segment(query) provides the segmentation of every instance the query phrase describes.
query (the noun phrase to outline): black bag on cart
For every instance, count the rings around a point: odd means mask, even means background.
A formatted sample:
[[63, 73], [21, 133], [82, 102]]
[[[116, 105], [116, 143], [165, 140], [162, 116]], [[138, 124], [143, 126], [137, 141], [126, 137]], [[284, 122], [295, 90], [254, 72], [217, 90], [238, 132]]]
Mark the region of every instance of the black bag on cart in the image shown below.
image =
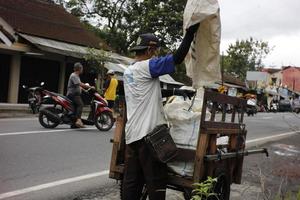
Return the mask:
[[177, 154], [177, 147], [170, 134], [170, 129], [167, 124], [157, 125], [146, 137], [145, 135], [145, 141], [148, 146], [148, 147], [156, 158], [161, 161], [161, 162], [166, 163], [174, 158]]

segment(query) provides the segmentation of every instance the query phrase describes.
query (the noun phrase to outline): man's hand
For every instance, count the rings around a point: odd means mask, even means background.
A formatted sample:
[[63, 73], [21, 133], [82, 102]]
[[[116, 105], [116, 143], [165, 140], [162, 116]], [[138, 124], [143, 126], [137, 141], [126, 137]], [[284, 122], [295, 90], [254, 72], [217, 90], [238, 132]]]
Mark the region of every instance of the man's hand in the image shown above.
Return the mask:
[[200, 23], [196, 23], [198, 24], [193, 25], [186, 29], [186, 31], [192, 33], [192, 34], [196, 33], [200, 25]]
[[179, 96], [183, 96], [185, 101], [187, 97], [188, 98], [191, 100], [191, 99], [196, 93], [196, 92], [192, 90], [180, 89], [174, 89], [174, 95]]

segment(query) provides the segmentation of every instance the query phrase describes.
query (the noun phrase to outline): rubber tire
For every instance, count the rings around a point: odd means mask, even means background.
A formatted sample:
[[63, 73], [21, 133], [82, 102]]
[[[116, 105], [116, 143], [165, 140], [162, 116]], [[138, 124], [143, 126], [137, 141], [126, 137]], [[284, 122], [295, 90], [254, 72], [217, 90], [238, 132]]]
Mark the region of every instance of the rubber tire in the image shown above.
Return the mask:
[[185, 200], [190, 200], [192, 197], [192, 190], [190, 189], [184, 189], [183, 194]]
[[[95, 126], [99, 129], [97, 130], [104, 131], [108, 131], [113, 127], [115, 119], [113, 117], [112, 113], [108, 111], [103, 111], [105, 112], [102, 112], [98, 115], [95, 117]], [[102, 128], [99, 123], [98, 119], [101, 115], [105, 115], [109, 117], [111, 121], [111, 124], [106, 128]]]
[[229, 200], [230, 198], [230, 188], [231, 182], [229, 177], [225, 170], [220, 169], [215, 171], [215, 177], [219, 178], [218, 179], [218, 181], [214, 186], [214, 193], [220, 194], [217, 197], [213, 196], [208, 198], [208, 200]]
[[[141, 197], [140, 196], [140, 200], [146, 200], [148, 196], [147, 191], [145, 187], [146, 186], [144, 186]], [[123, 182], [121, 179], [120, 184], [120, 199], [122, 200], [123, 198]]]
[[40, 112], [39, 115], [39, 122], [44, 128], [51, 129], [56, 128], [59, 124], [60, 123], [52, 122], [54, 124], [51, 125], [44, 123], [43, 118], [44, 118], [44, 114], [46, 116], [43, 112]]
[[36, 105], [32, 104], [30, 106], [33, 114], [36, 114], [37, 113], [37, 109]]

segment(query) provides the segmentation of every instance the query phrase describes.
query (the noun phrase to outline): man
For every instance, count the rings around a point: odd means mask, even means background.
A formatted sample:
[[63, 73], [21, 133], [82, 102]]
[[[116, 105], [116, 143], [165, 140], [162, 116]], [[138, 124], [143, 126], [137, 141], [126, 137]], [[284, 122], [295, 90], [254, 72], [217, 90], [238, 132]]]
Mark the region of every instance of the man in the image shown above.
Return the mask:
[[186, 34], [178, 50], [172, 55], [168, 55], [164, 57], [154, 57], [159, 47], [159, 40], [152, 34], [144, 34], [139, 37], [136, 46], [130, 50], [135, 52], [135, 63], [128, 67], [124, 73], [124, 86], [127, 109], [127, 122], [125, 131], [126, 149], [126, 153], [125, 170], [123, 184], [123, 192], [122, 196], [123, 200], [138, 200], [140, 197], [145, 183], [150, 200], [165, 200], [167, 172], [167, 166], [156, 159], [149, 150], [143, 138], [157, 126], [161, 124], [166, 124], [162, 102], [162, 97], [177, 95], [181, 95], [185, 97], [189, 97], [193, 96], [195, 92], [186, 90], [161, 90], [159, 76], [166, 74], [172, 74], [175, 70], [175, 65], [181, 64], [189, 50], [191, 43], [198, 28], [199, 24], [197, 24], [188, 29]]
[[86, 85], [81, 82], [79, 75], [83, 73], [83, 67], [81, 63], [78, 62], [74, 64], [74, 71], [70, 76], [68, 81], [67, 92], [67, 97], [74, 103], [75, 107], [75, 118], [76, 116], [75, 126], [79, 128], [84, 128], [81, 118], [83, 106], [83, 102], [81, 98], [81, 88], [85, 89], [89, 89], [93, 87]]
[[113, 76], [115, 76], [115, 72], [113, 70], [109, 70], [107, 73], [107, 79], [104, 85], [104, 96], [108, 103], [108, 107], [111, 108], [115, 107], [114, 106], [114, 104], [116, 97], [116, 93], [118, 85], [118, 80]]

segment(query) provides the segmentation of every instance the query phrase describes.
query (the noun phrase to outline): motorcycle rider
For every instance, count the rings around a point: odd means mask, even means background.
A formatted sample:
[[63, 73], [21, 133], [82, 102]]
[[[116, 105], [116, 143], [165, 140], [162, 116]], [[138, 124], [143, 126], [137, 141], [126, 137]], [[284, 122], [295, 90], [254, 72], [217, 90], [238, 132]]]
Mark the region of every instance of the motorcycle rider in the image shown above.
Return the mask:
[[68, 81], [67, 92], [67, 97], [74, 103], [75, 107], [75, 118], [76, 116], [75, 126], [79, 128], [84, 128], [83, 121], [82, 123], [81, 117], [84, 104], [83, 103], [81, 96], [82, 88], [85, 89], [87, 89], [94, 88], [81, 82], [79, 75], [83, 73], [83, 67], [81, 63], [79, 62], [78, 62], [74, 64], [74, 71], [70, 76]]

